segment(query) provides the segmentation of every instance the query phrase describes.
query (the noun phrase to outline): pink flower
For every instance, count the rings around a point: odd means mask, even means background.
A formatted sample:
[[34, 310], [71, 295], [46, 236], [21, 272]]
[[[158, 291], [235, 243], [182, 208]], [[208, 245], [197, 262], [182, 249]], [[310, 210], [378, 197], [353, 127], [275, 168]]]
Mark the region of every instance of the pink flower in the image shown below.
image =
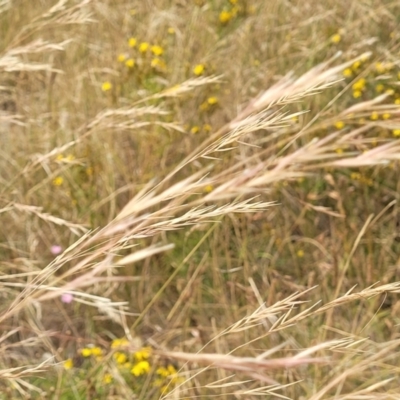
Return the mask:
[[74, 297], [73, 296], [72, 294], [68, 293], [63, 293], [61, 296], [61, 301], [64, 303], [68, 304], [72, 302]]
[[61, 253], [62, 251], [62, 247], [58, 245], [53, 245], [52, 247], [51, 245], [50, 251], [53, 255], [57, 255]]

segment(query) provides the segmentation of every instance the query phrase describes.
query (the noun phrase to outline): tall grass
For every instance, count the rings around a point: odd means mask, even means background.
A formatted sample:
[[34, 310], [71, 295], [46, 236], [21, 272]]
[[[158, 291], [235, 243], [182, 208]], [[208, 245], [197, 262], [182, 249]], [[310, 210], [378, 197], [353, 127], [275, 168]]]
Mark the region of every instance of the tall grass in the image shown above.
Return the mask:
[[244, 398], [343, 399], [398, 398], [398, 255], [398, 163], [400, 148], [398, 34], [396, 30], [399, 3], [386, 1], [347, 2], [225, 1], [169, 4], [166, 0], [151, 2], [49, 0], [38, 2], [0, 2], [0, 108], [1, 250], [0, 373], [4, 398], [188, 398], [195, 397]]

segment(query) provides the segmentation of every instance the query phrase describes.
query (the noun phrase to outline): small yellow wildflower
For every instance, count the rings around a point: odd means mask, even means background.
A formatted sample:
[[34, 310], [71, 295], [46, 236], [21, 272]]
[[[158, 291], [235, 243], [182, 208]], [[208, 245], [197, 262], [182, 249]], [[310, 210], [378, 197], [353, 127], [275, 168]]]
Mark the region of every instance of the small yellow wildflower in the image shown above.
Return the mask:
[[222, 24], [226, 24], [231, 20], [233, 16], [231, 12], [227, 11], [223, 10], [225, 11], [221, 11], [221, 13], [219, 15], [219, 20]]
[[352, 172], [350, 176], [351, 179], [354, 180], [360, 180], [361, 178], [361, 173], [357, 172]]
[[345, 125], [343, 121], [339, 121], [335, 122], [334, 126], [338, 129], [340, 129], [344, 128]]
[[395, 98], [394, 104], [399, 105], [400, 105], [400, 98], [396, 99]]
[[131, 58], [129, 58], [129, 59], [125, 61], [125, 66], [129, 68], [133, 68], [135, 65], [135, 60]]
[[343, 154], [343, 149], [341, 148], [336, 148], [335, 151], [337, 154]]
[[127, 358], [126, 354], [125, 354], [121, 352], [116, 352], [113, 356], [116, 362], [121, 365], [121, 364], [125, 364], [127, 362]]
[[360, 98], [362, 96], [362, 92], [359, 90], [354, 90], [353, 93], [353, 98]]
[[203, 75], [203, 74], [205, 70], [205, 65], [203, 64], [197, 64], [193, 69], [193, 73], [197, 76]]
[[385, 88], [383, 84], [378, 84], [377, 86], [376, 84], [375, 90], [379, 93], [383, 92]]
[[206, 132], [210, 132], [212, 129], [211, 125], [209, 124], [204, 124], [203, 126], [203, 130]]
[[389, 113], [385, 113], [382, 115], [382, 119], [386, 120], [390, 118], [391, 116], [391, 114]]
[[123, 63], [126, 59], [126, 55], [124, 54], [119, 54], [117, 58], [117, 61], [121, 63]]
[[73, 360], [70, 358], [68, 358], [68, 359], [64, 361], [63, 366], [65, 370], [69, 370], [73, 368]]
[[377, 120], [379, 119], [379, 115], [378, 113], [374, 111], [374, 113], [373, 111], [370, 117], [371, 120]]
[[361, 78], [352, 85], [352, 89], [355, 90], [359, 90], [361, 91], [365, 89], [366, 84], [366, 80], [363, 78]]
[[103, 377], [103, 383], [106, 384], [110, 384], [113, 380], [113, 378], [111, 374], [110, 373], [106, 373]]
[[302, 258], [304, 257], [304, 251], [300, 249], [301, 250], [298, 250], [296, 254], [297, 254], [297, 257]]
[[355, 70], [356, 70], [361, 66], [361, 62], [358, 60], [359, 61], [355, 61], [352, 65], [352, 69]]
[[150, 46], [149, 43], [145, 42], [141, 42], [143, 43], [140, 43], [139, 47], [139, 51], [142, 53], [146, 53], [148, 50]]
[[106, 92], [107, 91], [111, 90], [112, 89], [112, 85], [111, 82], [107, 81], [106, 81], [102, 83], [101, 87], [102, 91]]
[[169, 27], [167, 31], [168, 33], [168, 34], [172, 35], [175, 34], [175, 29], [173, 27]]
[[232, 5], [236, 5], [238, 2], [238, 0], [229, 0], [229, 1]]
[[394, 64], [388, 63], [377, 62], [375, 65], [375, 69], [378, 73], [382, 74], [392, 69]]
[[147, 373], [150, 371], [150, 365], [148, 361], [141, 361], [136, 364], [135, 364], [131, 370], [131, 372], [133, 375], [138, 377]]
[[348, 68], [346, 68], [343, 72], [343, 76], [347, 77], [351, 77], [353, 74], [353, 73], [352, 69]]
[[111, 344], [111, 348], [113, 349], [123, 347], [127, 347], [125, 346], [129, 345], [129, 342], [127, 338], [117, 338], [119, 339], [114, 339]]
[[385, 93], [391, 96], [394, 94], [394, 90], [392, 89], [388, 89], [384, 91], [386, 92]]
[[332, 35], [330, 39], [331, 42], [335, 44], [339, 43], [341, 40], [341, 36], [338, 32], [337, 34]]
[[62, 161], [64, 158], [63, 154], [59, 154], [58, 156], [57, 154], [56, 160], [58, 161]]
[[151, 354], [151, 347], [145, 347], [140, 350], [134, 353], [134, 356], [137, 361], [140, 361], [145, 360], [149, 358]]
[[214, 189], [212, 185], [208, 185], [204, 187], [204, 192], [207, 193], [211, 193], [213, 190]]
[[214, 96], [211, 96], [213, 97], [209, 97], [207, 100], [207, 103], [210, 105], [214, 105], [218, 103], [218, 98]]
[[155, 45], [151, 46], [151, 48], [152, 53], [156, 56], [159, 56], [163, 54], [164, 51], [162, 47], [158, 45]]
[[134, 48], [137, 44], [137, 39], [133, 37], [131, 37], [130, 39], [129, 37], [128, 43], [129, 47]]
[[161, 59], [157, 57], [156, 57], [152, 59], [151, 63], [151, 67], [156, 68], [163, 69], [163, 71], [166, 67], [166, 65], [164, 61], [164, 60]]
[[393, 136], [398, 137], [400, 136], [400, 129], [396, 129], [392, 131]]
[[190, 131], [191, 134], [197, 134], [200, 130], [201, 129], [197, 126], [193, 126]]
[[90, 348], [83, 348], [81, 351], [81, 355], [84, 357], [90, 357], [92, 354], [92, 349]]
[[56, 186], [61, 186], [63, 184], [64, 180], [61, 176], [56, 177], [53, 181], [53, 185]]
[[97, 357], [101, 357], [103, 354], [103, 352], [101, 348], [96, 346], [91, 349], [91, 351], [92, 355]]

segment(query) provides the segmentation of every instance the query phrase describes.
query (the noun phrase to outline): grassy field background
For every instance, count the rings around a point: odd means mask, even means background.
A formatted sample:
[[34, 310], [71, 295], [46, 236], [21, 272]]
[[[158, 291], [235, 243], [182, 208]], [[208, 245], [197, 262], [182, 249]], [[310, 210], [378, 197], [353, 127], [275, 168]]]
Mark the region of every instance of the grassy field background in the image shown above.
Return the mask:
[[1, 399], [189, 399], [193, 398], [252, 399], [398, 399], [400, 395], [399, 361], [400, 223], [399, 207], [400, 105], [399, 21], [400, 1], [179, 0], [173, 1], [71, 0], [0, 1], [0, 266], [0, 353]]

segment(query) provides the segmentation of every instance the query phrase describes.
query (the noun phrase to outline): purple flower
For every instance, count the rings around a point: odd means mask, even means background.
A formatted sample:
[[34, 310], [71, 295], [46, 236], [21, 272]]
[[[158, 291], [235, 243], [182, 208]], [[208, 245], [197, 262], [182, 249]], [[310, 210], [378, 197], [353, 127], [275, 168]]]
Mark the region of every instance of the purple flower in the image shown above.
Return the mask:
[[72, 302], [74, 297], [72, 294], [68, 293], [63, 293], [61, 296], [61, 301], [64, 303], [68, 304]]
[[62, 251], [62, 247], [58, 245], [53, 245], [52, 247], [51, 245], [50, 251], [53, 255], [57, 255], [61, 253]]

